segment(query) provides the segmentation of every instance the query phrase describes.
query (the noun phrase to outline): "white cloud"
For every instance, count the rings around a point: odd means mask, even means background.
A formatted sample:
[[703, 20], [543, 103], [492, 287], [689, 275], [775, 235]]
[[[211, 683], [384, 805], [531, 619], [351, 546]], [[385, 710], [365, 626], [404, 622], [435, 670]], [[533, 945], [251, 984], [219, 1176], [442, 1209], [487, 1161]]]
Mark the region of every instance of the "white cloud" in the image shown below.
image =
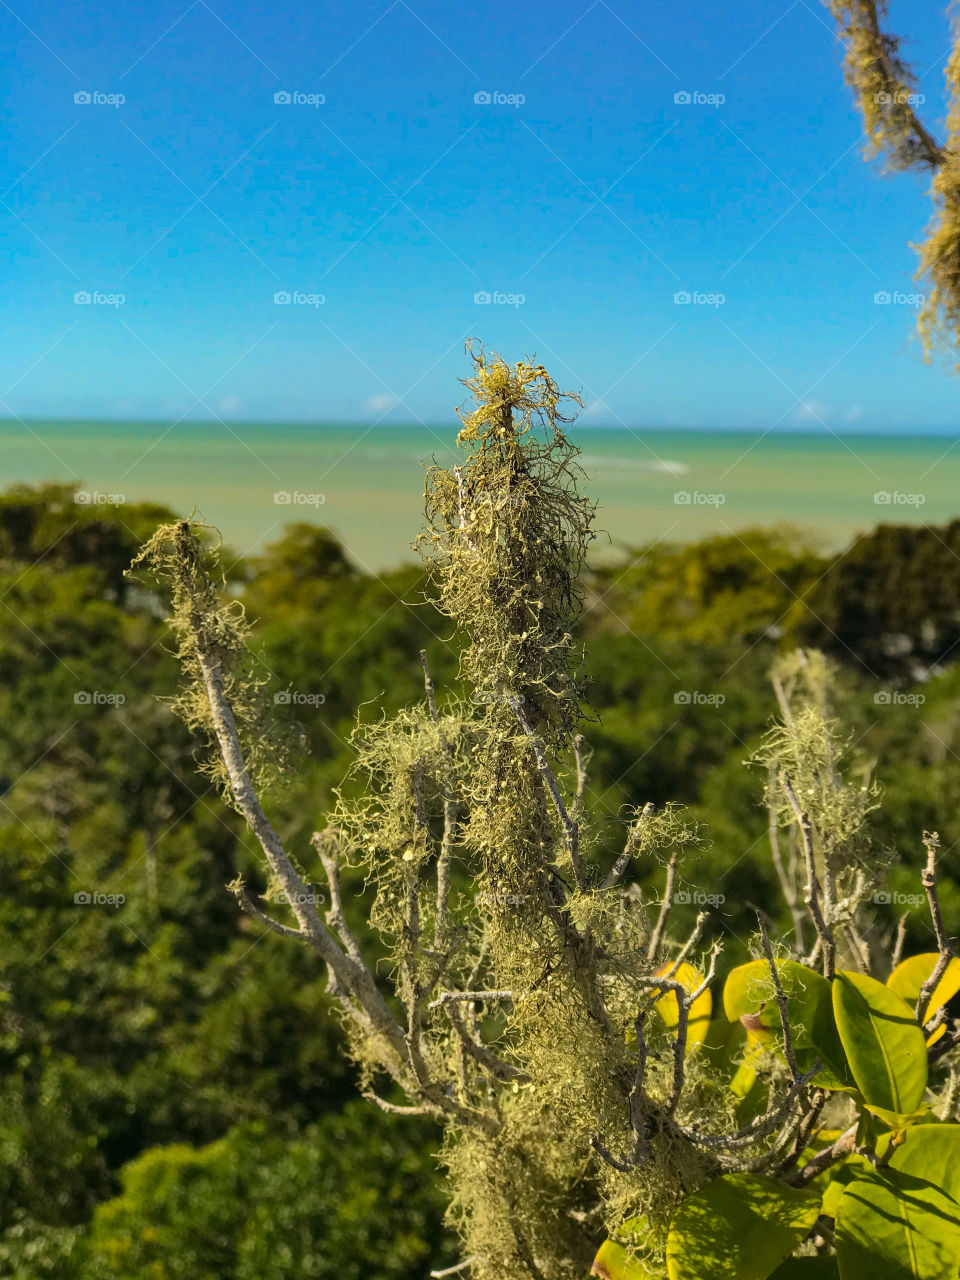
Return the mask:
[[391, 393], [382, 393], [373, 396], [368, 399], [365, 406], [368, 411], [374, 413], [384, 413], [398, 403], [397, 397]]

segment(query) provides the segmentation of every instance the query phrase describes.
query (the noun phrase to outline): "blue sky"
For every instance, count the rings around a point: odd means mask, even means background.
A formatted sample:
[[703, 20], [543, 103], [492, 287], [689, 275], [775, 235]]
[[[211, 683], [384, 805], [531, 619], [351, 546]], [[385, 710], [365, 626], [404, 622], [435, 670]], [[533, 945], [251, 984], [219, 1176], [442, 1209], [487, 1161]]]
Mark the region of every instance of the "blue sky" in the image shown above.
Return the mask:
[[[73, 4], [19, 0], [0, 8], [4, 49], [0, 329], [0, 414], [21, 416], [268, 419], [439, 423], [449, 419], [465, 369], [463, 339], [477, 336], [512, 360], [535, 352], [566, 386], [583, 388], [587, 421], [601, 425], [954, 430], [960, 386], [952, 373], [923, 365], [909, 303], [875, 304], [875, 293], [912, 294], [915, 242], [931, 214], [922, 177], [881, 174], [862, 160], [860, 125], [840, 76], [841, 53], [825, 12], [816, 2], [650, 3], [389, 0], [244, 6], [234, 0]], [[928, 120], [939, 123], [948, 25], [940, 7], [893, 4], [893, 21], [908, 25]]]

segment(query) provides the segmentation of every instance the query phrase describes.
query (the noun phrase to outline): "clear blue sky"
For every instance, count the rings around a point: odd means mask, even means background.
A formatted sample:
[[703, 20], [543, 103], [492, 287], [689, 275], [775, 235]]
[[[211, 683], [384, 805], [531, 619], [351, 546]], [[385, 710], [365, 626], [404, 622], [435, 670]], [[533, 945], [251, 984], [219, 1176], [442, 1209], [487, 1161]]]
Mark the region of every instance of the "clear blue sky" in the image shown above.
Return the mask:
[[[960, 381], [922, 362], [909, 305], [875, 305], [874, 293], [914, 290], [912, 250], [930, 214], [922, 178], [881, 175], [862, 161], [859, 122], [840, 76], [840, 48], [816, 0], [696, 2], [357, 0], [348, 5], [286, 0], [252, 7], [233, 0], [133, 0], [115, 4], [19, 0], [0, 5], [3, 48], [2, 294], [0, 298], [0, 413], [32, 417], [203, 417], [400, 422], [449, 420], [465, 368], [462, 339], [476, 335], [511, 359], [535, 352], [565, 384], [581, 388], [595, 424], [945, 429], [957, 426]], [[892, 4], [894, 21], [908, 24], [929, 120], [940, 122], [948, 26], [941, 5]], [[673, 301], [682, 292], [725, 295], [721, 306]], [[123, 305], [73, 302], [82, 293], [125, 296]], [[276, 93], [325, 96], [324, 104], [274, 102]], [[675, 102], [675, 94], [725, 95], [723, 104]], [[76, 94], [125, 95], [124, 103], [74, 102]], [[276, 305], [273, 295], [284, 291], [326, 300]], [[525, 96], [525, 102], [475, 102], [476, 93]], [[475, 304], [483, 290], [526, 300]]]

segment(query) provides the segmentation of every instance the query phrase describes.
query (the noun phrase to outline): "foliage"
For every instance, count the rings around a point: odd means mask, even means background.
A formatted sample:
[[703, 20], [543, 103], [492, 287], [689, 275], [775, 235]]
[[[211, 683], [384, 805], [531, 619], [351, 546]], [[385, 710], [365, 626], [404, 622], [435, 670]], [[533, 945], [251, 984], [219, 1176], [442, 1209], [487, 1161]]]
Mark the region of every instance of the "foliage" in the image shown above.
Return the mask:
[[[771, 944], [769, 916], [760, 909], [754, 958], [727, 975], [723, 999], [729, 1031], [708, 1021], [720, 946], [704, 956], [705, 911], [686, 934], [673, 910], [684, 860], [705, 847], [701, 822], [672, 803], [628, 811], [625, 844], [611, 867], [584, 808], [588, 774], [577, 628], [590, 521], [556, 386], [540, 364], [508, 364], [474, 349], [473, 410], [462, 415], [462, 464], [428, 473], [426, 549], [436, 608], [458, 628], [462, 685], [439, 700], [425, 654], [426, 699], [391, 716], [357, 726], [353, 778], [306, 849], [290, 852], [263, 807], [247, 760], [263, 758], [258, 676], [250, 674], [240, 613], [216, 589], [217, 565], [190, 521], [164, 527], [138, 560], [169, 587], [187, 685], [179, 703], [219, 749], [218, 781], [260, 846], [272, 909], [254, 904], [240, 880], [233, 886], [243, 909], [272, 933], [301, 940], [323, 964], [366, 1095], [384, 1110], [431, 1116], [442, 1123], [452, 1220], [476, 1280], [511, 1275], [577, 1280], [600, 1245], [596, 1271], [614, 1277], [642, 1270], [680, 1280], [727, 1274], [757, 1280], [833, 1257], [844, 1280], [873, 1267], [887, 1274], [931, 1276], [960, 1261], [950, 1189], [931, 1180], [945, 1159], [905, 1171], [893, 1163], [931, 1123], [952, 1135], [960, 1026], [945, 1006], [953, 964], [937, 888], [938, 837], [927, 833], [922, 881], [938, 947], [912, 1008], [896, 989], [907, 977], [871, 939], [870, 913], [893, 854], [877, 835], [879, 789], [851, 755], [851, 736], [833, 707], [835, 677], [822, 654], [802, 650], [781, 660], [773, 674], [780, 718], [752, 751], [768, 810], [772, 860], [789, 921]], [[377, 962], [344, 915], [342, 884], [360, 867], [373, 890], [371, 917], [389, 962], [393, 999], [386, 1001], [374, 975]], [[662, 892], [625, 885], [626, 872], [643, 859], [663, 869]], [[394, 1104], [379, 1091], [389, 1079], [406, 1101]]]

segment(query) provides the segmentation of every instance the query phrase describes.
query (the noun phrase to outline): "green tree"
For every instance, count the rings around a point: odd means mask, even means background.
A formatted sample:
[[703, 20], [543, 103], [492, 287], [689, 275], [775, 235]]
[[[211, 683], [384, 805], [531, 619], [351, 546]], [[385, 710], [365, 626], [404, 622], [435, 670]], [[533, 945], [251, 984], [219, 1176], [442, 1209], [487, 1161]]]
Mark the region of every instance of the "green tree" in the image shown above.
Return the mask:
[[[284, 840], [263, 806], [285, 757], [272, 747], [242, 609], [221, 594], [216, 560], [190, 520], [161, 527], [137, 558], [140, 569], [168, 584], [179, 656], [187, 677], [176, 709], [208, 745], [204, 768], [245, 820], [261, 851], [264, 891], [254, 897], [241, 877], [231, 886], [241, 908], [271, 934], [304, 943], [323, 965], [367, 1097], [386, 1112], [429, 1116], [442, 1124], [451, 1210], [473, 1276], [578, 1280], [592, 1260], [599, 1275], [666, 1274], [673, 1280], [726, 1275], [763, 1280], [793, 1255], [802, 1275], [815, 1256], [847, 1280], [866, 1272], [932, 1277], [960, 1264], [960, 1187], [950, 1169], [956, 1136], [954, 1063], [960, 1028], [946, 1007], [960, 986], [960, 968], [945, 933], [937, 884], [938, 837], [926, 834], [923, 879], [937, 950], [903, 959], [871, 943], [874, 900], [891, 858], [874, 831], [879, 790], [857, 767], [831, 705], [832, 679], [823, 655], [801, 652], [781, 664], [774, 681], [782, 717], [754, 754], [767, 804], [772, 863], [788, 919], [774, 945], [762, 910], [752, 959], [726, 975], [722, 1018], [712, 1015], [719, 946], [703, 957], [704, 911], [685, 934], [673, 913], [685, 856], [703, 845], [701, 823], [673, 803], [629, 812], [625, 844], [611, 865], [594, 839], [583, 805], [588, 773], [582, 727], [582, 662], [575, 639], [592, 508], [582, 495], [559, 388], [539, 364], [508, 364], [477, 349], [460, 439], [463, 462], [428, 474], [426, 550], [436, 606], [463, 636], [459, 668], [469, 696], [438, 695], [425, 659], [425, 700], [377, 723], [362, 723], [355, 738], [357, 777], [310, 842]], [[343, 910], [343, 874], [361, 867], [374, 889], [372, 918], [390, 962], [392, 994]], [[623, 888], [633, 862], [660, 863], [666, 876], [662, 896]]]

